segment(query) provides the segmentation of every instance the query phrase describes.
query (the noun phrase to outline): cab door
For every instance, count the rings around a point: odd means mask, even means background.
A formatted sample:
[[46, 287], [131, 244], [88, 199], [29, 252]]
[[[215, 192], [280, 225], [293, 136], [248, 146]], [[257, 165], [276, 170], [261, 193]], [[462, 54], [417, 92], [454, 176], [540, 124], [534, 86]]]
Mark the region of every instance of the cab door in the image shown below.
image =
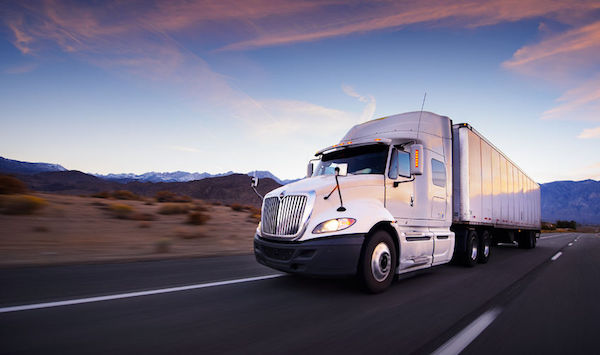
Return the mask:
[[429, 216], [418, 216], [416, 211], [420, 211], [419, 204], [427, 201], [420, 201], [415, 194], [416, 190], [416, 184], [421, 183], [425, 176], [411, 176], [410, 171], [411, 158], [410, 153], [397, 147], [391, 147], [388, 170], [386, 177], [386, 197], [385, 201], [386, 207], [394, 217], [400, 231], [400, 257], [399, 270], [431, 265], [433, 257], [433, 237], [424, 223]]

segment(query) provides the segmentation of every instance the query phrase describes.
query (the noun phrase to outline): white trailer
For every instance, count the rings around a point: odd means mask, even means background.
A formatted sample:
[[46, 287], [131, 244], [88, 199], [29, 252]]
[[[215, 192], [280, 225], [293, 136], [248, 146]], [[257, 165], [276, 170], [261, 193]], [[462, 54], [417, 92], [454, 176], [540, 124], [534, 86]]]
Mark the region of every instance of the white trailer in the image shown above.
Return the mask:
[[285, 272], [313, 275], [357, 275], [367, 291], [381, 292], [389, 286], [396, 275], [447, 263], [453, 259], [470, 266], [488, 261], [493, 242], [517, 242], [520, 247], [533, 248], [540, 229], [540, 201], [539, 186], [502, 153], [467, 124], [453, 124], [449, 118], [428, 112], [411, 112], [374, 120], [352, 127], [340, 142], [316, 152], [316, 165], [309, 163], [306, 178], [271, 191], [264, 197], [261, 221], [254, 237], [254, 249], [257, 262]]
[[[493, 237], [493, 243], [518, 241], [519, 246], [525, 248], [534, 248], [536, 243], [536, 236], [541, 226], [540, 195], [540, 186], [530, 178], [514, 163], [478, 132], [467, 123], [453, 124], [453, 197], [453, 229], [457, 232], [486, 234], [485, 238]], [[457, 242], [468, 242], [468, 236], [457, 238]], [[479, 258], [486, 258], [490, 255], [484, 249]]]

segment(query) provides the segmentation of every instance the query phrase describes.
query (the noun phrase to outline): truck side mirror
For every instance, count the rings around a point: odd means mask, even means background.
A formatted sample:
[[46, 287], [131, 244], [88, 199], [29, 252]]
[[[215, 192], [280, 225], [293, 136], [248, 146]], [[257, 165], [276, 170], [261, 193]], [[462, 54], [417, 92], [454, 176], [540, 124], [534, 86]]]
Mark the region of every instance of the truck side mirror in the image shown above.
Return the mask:
[[314, 165], [312, 162], [309, 162], [307, 166], [307, 173], [306, 177], [311, 177], [313, 175]]
[[255, 188], [257, 187], [259, 182], [259, 178], [257, 177], [252, 177], [251, 180], [251, 187]]
[[413, 144], [411, 147], [411, 164], [410, 171], [411, 175], [422, 175], [424, 170], [423, 169], [423, 161], [424, 163], [423, 154], [423, 144]]
[[398, 179], [398, 151], [396, 148], [392, 148], [392, 150], [390, 158], [390, 163], [388, 173], [388, 178], [394, 180]]

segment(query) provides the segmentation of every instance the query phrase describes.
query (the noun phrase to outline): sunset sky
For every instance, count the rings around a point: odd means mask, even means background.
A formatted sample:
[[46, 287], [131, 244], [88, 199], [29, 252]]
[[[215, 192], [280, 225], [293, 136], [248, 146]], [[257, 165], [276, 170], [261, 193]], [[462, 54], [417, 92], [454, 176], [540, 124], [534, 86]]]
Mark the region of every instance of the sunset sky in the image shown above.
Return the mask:
[[352, 125], [369, 119], [419, 109], [426, 91], [425, 109], [474, 126], [538, 182], [571, 179], [600, 179], [600, 1], [570, 0], [413, 1], [308, 1], [282, 0], [208, 1], [9, 1], [0, 2], [0, 156], [19, 160], [49, 162], [90, 173], [109, 173], [183, 170], [216, 173], [230, 171], [269, 170], [281, 178], [297, 178], [304, 175], [306, 164], [316, 150], [336, 143]]

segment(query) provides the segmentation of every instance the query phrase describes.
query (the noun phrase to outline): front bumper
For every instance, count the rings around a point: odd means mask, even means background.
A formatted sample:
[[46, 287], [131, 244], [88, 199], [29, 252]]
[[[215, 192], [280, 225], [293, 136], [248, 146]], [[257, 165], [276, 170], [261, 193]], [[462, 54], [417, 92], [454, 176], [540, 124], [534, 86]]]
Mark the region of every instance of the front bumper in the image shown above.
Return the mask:
[[302, 242], [273, 241], [265, 239], [255, 234], [254, 243], [254, 250], [256, 259], [259, 263], [284, 272], [320, 276], [342, 276], [355, 275], [365, 235], [361, 234], [352, 234], [321, 238]]

